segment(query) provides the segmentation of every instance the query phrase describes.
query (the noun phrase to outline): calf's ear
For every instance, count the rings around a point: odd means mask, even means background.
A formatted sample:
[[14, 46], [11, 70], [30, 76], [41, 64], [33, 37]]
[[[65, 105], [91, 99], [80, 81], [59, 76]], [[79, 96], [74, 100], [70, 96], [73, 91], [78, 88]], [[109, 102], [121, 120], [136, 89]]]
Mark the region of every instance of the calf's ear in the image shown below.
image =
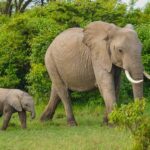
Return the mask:
[[13, 92], [9, 91], [12, 92], [8, 94], [7, 99], [7, 103], [15, 109], [15, 110], [20, 112], [21, 110], [22, 112], [22, 108], [20, 100], [21, 100], [21, 96], [18, 92], [12, 91]]

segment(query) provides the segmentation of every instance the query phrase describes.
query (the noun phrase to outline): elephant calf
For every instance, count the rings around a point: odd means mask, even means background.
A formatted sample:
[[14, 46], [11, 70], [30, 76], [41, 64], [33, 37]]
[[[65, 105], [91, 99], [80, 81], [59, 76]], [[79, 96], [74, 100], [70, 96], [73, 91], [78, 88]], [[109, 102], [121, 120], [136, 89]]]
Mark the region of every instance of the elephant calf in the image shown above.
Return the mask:
[[3, 120], [3, 124], [1, 129], [4, 130], [7, 128], [8, 124], [13, 113], [18, 112], [18, 113], [22, 128], [26, 128], [26, 111], [31, 112], [31, 117], [32, 119], [36, 117], [35, 116], [34, 102], [32, 98], [29, 94], [18, 89], [8, 89], [0, 88], [0, 114], [2, 114], [4, 119]]

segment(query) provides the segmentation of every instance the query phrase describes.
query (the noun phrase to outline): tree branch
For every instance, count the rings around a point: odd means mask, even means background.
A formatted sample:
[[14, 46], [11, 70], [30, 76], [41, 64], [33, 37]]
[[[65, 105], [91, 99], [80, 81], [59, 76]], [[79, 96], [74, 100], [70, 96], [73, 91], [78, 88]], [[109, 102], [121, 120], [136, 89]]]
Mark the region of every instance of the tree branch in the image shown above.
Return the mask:
[[15, 11], [18, 12], [19, 8], [18, 9], [18, 4], [17, 0], [14, 0], [15, 6]]
[[19, 0], [19, 2], [18, 7], [20, 11], [22, 5], [24, 1], [25, 0]]
[[4, 13], [6, 14], [10, 14], [12, 2], [12, 0], [7, 0], [5, 9]]
[[32, 1], [33, 0], [27, 0], [20, 9], [20, 12], [24, 12], [26, 8]]

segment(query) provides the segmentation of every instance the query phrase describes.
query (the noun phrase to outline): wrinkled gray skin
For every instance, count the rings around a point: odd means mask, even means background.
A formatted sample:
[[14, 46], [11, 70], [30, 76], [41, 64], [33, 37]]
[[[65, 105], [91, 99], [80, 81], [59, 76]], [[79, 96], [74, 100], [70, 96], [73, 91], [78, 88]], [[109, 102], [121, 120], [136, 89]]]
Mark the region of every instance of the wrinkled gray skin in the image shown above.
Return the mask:
[[[41, 122], [52, 118], [58, 103], [61, 99], [63, 103], [66, 112], [67, 120], [69, 125], [76, 125], [76, 122], [73, 113], [69, 93], [68, 91], [88, 91], [98, 87], [100, 92], [104, 99], [106, 107], [106, 112], [104, 117], [104, 121], [108, 122], [108, 115], [112, 110], [117, 99], [119, 91], [120, 75], [122, 69], [128, 70], [133, 79], [138, 80], [143, 80], [143, 67], [141, 61], [141, 44], [138, 38], [137, 34], [134, 30], [131, 25], [128, 25], [123, 28], [118, 27], [113, 24], [98, 21], [89, 24], [84, 30], [81, 28], [72, 28], [65, 31], [58, 35], [52, 43], [48, 49], [45, 56], [45, 64], [52, 82], [51, 94], [49, 102], [46, 108], [41, 117]], [[134, 97], [141, 99], [143, 96], [143, 82], [138, 84], [132, 84]]]
[[4, 130], [8, 127], [8, 124], [10, 120], [13, 113], [18, 112], [18, 113], [22, 128], [26, 128], [26, 111], [31, 112], [31, 117], [32, 119], [35, 118], [34, 102], [31, 96], [27, 93], [17, 89], [8, 89], [0, 88], [0, 112], [3, 116], [3, 124], [1, 129]]

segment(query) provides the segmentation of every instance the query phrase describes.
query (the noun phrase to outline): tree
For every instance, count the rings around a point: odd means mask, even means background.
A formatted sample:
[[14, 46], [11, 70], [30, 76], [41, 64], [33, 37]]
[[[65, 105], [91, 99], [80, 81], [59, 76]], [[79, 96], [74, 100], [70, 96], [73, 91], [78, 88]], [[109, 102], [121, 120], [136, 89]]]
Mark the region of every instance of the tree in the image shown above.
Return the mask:
[[12, 5], [12, 0], [7, 0], [6, 2], [5, 11], [4, 9], [4, 14], [9, 14], [7, 15], [11, 16], [13, 4]]
[[132, 11], [133, 10], [135, 5], [138, 0], [130, 0], [129, 5], [129, 9]]
[[[19, 13], [17, 12], [21, 13], [25, 11], [25, 10], [33, 0], [5, 0], [1, 2], [0, 3], [0, 12], [7, 15], [12, 16], [10, 15], [14, 12]], [[43, 0], [40, 1], [43, 2]]]
[[4, 1], [0, 1], [0, 14], [3, 14], [4, 13], [5, 5], [6, 7], [6, 2]]

